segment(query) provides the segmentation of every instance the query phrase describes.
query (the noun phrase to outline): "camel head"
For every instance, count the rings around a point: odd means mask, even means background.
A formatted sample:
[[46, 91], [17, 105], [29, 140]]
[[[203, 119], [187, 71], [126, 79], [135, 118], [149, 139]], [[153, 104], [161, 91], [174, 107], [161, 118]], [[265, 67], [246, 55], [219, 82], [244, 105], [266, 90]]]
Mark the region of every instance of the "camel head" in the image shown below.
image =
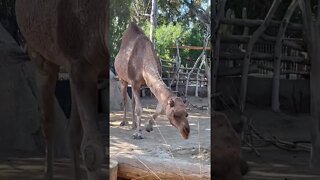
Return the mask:
[[187, 117], [188, 117], [188, 112], [187, 114], [186, 108], [187, 106], [186, 101], [179, 97], [175, 97], [177, 98], [170, 98], [166, 107], [166, 113], [167, 117], [172, 125], [177, 128], [184, 139], [188, 139], [189, 135], [190, 129]]

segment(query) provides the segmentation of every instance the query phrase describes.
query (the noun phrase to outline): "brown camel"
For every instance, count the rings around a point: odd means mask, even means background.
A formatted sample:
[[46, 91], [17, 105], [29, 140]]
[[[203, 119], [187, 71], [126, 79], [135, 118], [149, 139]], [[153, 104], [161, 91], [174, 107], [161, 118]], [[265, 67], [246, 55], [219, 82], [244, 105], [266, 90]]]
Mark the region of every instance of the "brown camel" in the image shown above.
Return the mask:
[[42, 116], [42, 129], [46, 142], [45, 179], [53, 179], [53, 134], [55, 126], [54, 117], [54, 98], [55, 86], [60, 66], [66, 67], [71, 77], [70, 83], [72, 95], [72, 107], [71, 118], [68, 129], [69, 131], [69, 142], [73, 172], [73, 179], [81, 180], [80, 173], [80, 151], [84, 162], [88, 180], [98, 180], [101, 168], [105, 155], [101, 136], [97, 129], [96, 122], [98, 118], [97, 101], [97, 83], [99, 74], [107, 65], [109, 59], [108, 42], [108, 14], [109, 0], [16, 0], [16, 15], [18, 24], [27, 44], [29, 56], [36, 65], [37, 69], [38, 85], [40, 92], [40, 104]]
[[[134, 23], [130, 23], [128, 28], [123, 35], [120, 50], [115, 59], [115, 68], [121, 83], [121, 89], [123, 97], [124, 107], [124, 113], [123, 120], [120, 125], [127, 125], [128, 121], [126, 120], [127, 100], [127, 88], [130, 83], [132, 87], [132, 115], [133, 121], [132, 126], [136, 131], [133, 136], [136, 139], [142, 139], [141, 128], [141, 121], [142, 107], [140, 97], [140, 89], [142, 85], [147, 85], [158, 100], [158, 104], [156, 112], [149, 121], [146, 129], [148, 132], [152, 131], [152, 127], [157, 116], [164, 110], [171, 124], [178, 129], [183, 138], [187, 139], [190, 131], [189, 124], [187, 118], [188, 114], [186, 110], [186, 105], [182, 98], [178, 97], [172, 93], [162, 80], [160, 73], [161, 69], [160, 66], [160, 62], [155, 53], [152, 42], [147, 38], [142, 30]], [[135, 114], [137, 115], [138, 126], [137, 126]]]
[[213, 178], [216, 180], [239, 180], [243, 179], [241, 176], [246, 174], [249, 168], [247, 162], [242, 158], [241, 151], [241, 143], [240, 139], [238, 135], [233, 128], [227, 116], [221, 113], [216, 112], [212, 112], [212, 128], [213, 132], [212, 143], [212, 164], [211, 164], [213, 171]]

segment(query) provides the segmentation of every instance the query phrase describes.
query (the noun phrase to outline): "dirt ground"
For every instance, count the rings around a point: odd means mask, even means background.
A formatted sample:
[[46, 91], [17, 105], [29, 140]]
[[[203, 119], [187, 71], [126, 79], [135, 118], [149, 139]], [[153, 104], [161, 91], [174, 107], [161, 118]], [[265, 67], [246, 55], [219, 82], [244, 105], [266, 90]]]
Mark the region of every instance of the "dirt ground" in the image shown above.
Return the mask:
[[[245, 179], [250, 180], [252, 179], [259, 180], [265, 179], [270, 180], [320, 180], [320, 169], [313, 169], [309, 168], [310, 153], [301, 151], [297, 152], [289, 152], [286, 150], [280, 149], [255, 138], [254, 139], [254, 145], [260, 155], [260, 157], [249, 147], [243, 146], [243, 154], [248, 161], [251, 169]], [[254, 127], [266, 138], [270, 138], [274, 136], [284, 141], [292, 142], [297, 141], [310, 141], [310, 116], [307, 114], [295, 114], [283, 112], [281, 113], [276, 113], [269, 110], [271, 108], [248, 106], [246, 112], [253, 122]], [[239, 119], [234, 111], [223, 111], [228, 115], [232, 122], [237, 122]], [[305, 146], [310, 146], [310, 144], [306, 142]]]
[[[131, 137], [134, 131], [129, 127], [120, 127], [119, 124], [122, 119], [122, 111], [111, 112], [110, 131], [110, 152], [112, 157], [128, 154], [139, 156], [149, 156], [175, 160], [176, 161], [193, 163], [205, 166], [210, 165], [209, 156], [210, 150], [210, 119], [205, 110], [200, 110], [191, 106], [189, 118], [191, 129], [190, 139], [184, 140], [175, 128], [170, 125], [164, 115], [161, 115], [156, 122], [157, 124], [153, 131], [149, 133], [143, 130], [144, 140], [135, 140]], [[320, 180], [320, 169], [312, 169], [308, 167], [310, 154], [309, 152], [289, 152], [285, 150], [277, 148], [262, 141], [255, 139], [254, 144], [260, 156], [259, 156], [249, 147], [243, 145], [243, 155], [247, 159], [250, 166], [250, 171], [245, 177], [246, 180]], [[310, 118], [308, 114], [275, 113], [264, 107], [247, 106], [248, 111], [246, 112], [252, 120], [254, 126], [263, 136], [268, 138], [274, 136], [282, 140], [290, 142], [297, 141], [310, 141]], [[23, 152], [14, 152], [4, 153], [0, 152], [0, 180], [38, 180], [42, 179], [43, 169], [43, 155], [39, 154], [31, 154]], [[68, 159], [56, 159], [54, 165], [55, 169], [55, 179], [60, 180], [65, 180], [70, 179], [71, 173], [70, 164]], [[156, 104], [155, 99], [144, 98], [142, 103], [144, 103], [143, 124], [150, 118], [155, 108]], [[207, 105], [206, 98], [201, 98], [197, 99], [191, 99], [191, 104], [199, 107]], [[239, 118], [233, 110], [224, 111], [233, 122], [238, 122]], [[304, 146], [311, 146], [307, 142]], [[199, 154], [199, 141], [201, 149]], [[127, 119], [131, 118], [130, 112]], [[200, 125], [198, 130], [198, 120]]]
[[[190, 97], [190, 108], [188, 112], [189, 116], [188, 117], [190, 128], [189, 140], [184, 140], [176, 129], [170, 124], [165, 115], [160, 115], [157, 119], [152, 132], [145, 131], [145, 125], [155, 110], [157, 102], [154, 98], [147, 97], [142, 99], [143, 108], [142, 123], [142, 134], [144, 139], [140, 140], [136, 140], [132, 138], [134, 132], [131, 128], [131, 116], [132, 118], [131, 110], [127, 117], [129, 120], [130, 126], [122, 127], [119, 125], [123, 117], [123, 111], [116, 111], [110, 112], [110, 151], [111, 157], [130, 155], [148, 157], [158, 157], [164, 159], [172, 159], [173, 161], [186, 162], [197, 164], [202, 166], [209, 166], [210, 164], [210, 117], [206, 110], [198, 107], [208, 106], [207, 98], [200, 98]], [[199, 150], [199, 145], [200, 147], [200, 153]]]

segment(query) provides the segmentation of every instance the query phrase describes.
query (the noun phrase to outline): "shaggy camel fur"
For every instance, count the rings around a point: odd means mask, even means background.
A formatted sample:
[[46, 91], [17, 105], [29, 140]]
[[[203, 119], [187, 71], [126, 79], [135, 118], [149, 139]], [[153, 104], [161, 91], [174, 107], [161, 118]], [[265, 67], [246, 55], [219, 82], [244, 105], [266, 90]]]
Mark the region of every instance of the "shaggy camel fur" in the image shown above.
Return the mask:
[[97, 82], [99, 73], [107, 66], [109, 55], [108, 46], [108, 14], [109, 0], [16, 0], [16, 15], [18, 24], [27, 44], [29, 56], [35, 63], [37, 68], [38, 86], [40, 90], [40, 104], [42, 116], [42, 128], [46, 143], [45, 179], [53, 179], [53, 134], [55, 126], [54, 117], [54, 98], [55, 86], [60, 66], [64, 66], [68, 70], [71, 79], [72, 105], [71, 119], [69, 126], [69, 141], [73, 170], [73, 179], [81, 180], [80, 173], [80, 151], [84, 162], [87, 174], [88, 180], [96, 180], [99, 178], [100, 168], [105, 156], [104, 149], [101, 136], [97, 129], [96, 122], [98, 118], [97, 101]]
[[[133, 136], [136, 139], [142, 139], [141, 128], [141, 121], [142, 107], [140, 97], [140, 89], [142, 85], [147, 85], [158, 101], [157, 111], [149, 121], [146, 129], [148, 132], [152, 131], [154, 122], [158, 115], [164, 110], [171, 124], [178, 129], [183, 138], [187, 139], [189, 135], [190, 129], [187, 118], [188, 114], [186, 110], [186, 105], [182, 98], [178, 97], [174, 94], [171, 91], [162, 80], [160, 73], [161, 69], [160, 62], [155, 53], [152, 42], [148, 39], [140, 28], [134, 23], [130, 23], [123, 35], [120, 50], [115, 59], [115, 68], [121, 83], [121, 87], [124, 105], [124, 114], [122, 123], [119, 125], [127, 125], [128, 121], [126, 120], [127, 92], [128, 83], [132, 85], [132, 107], [133, 121], [132, 126], [136, 131]], [[137, 126], [135, 114], [137, 117], [138, 124]]]

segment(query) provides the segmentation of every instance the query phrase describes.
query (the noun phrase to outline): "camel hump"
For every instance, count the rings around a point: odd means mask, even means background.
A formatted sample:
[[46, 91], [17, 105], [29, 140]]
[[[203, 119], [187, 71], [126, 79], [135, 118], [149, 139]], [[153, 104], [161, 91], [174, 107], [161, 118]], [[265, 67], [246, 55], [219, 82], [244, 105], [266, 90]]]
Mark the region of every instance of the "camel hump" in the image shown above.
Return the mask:
[[136, 34], [141, 34], [145, 35], [144, 31], [135, 23], [134, 22], [130, 22], [129, 26], [128, 27], [128, 31], [129, 31]]

